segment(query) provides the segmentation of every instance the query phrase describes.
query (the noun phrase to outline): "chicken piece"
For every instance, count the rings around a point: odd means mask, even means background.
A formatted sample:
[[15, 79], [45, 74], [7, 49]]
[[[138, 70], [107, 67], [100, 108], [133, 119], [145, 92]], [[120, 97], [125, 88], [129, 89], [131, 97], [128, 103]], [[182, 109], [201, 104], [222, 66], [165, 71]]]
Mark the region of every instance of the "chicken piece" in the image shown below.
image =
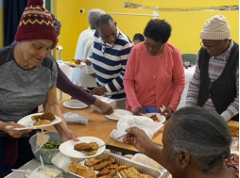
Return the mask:
[[111, 156], [110, 156], [105, 159], [103, 160], [106, 161], [110, 161], [111, 163], [115, 163], [115, 157]]
[[154, 115], [153, 115], [150, 117], [153, 121], [158, 122], [159, 122], [159, 120], [157, 116], [156, 115], [155, 113]]
[[[95, 174], [95, 171], [92, 169], [91, 168], [86, 168], [86, 171], [84, 173], [82, 173], [82, 175], [80, 175], [81, 176], [85, 178], [97, 178], [96, 174]], [[79, 174], [78, 175], [79, 175]]]
[[91, 167], [101, 162], [103, 160], [99, 158], [89, 158], [91, 159], [87, 159], [85, 162], [85, 165], [89, 167]]
[[74, 150], [79, 151], [87, 151], [92, 149], [92, 148], [90, 144], [85, 142], [82, 142], [74, 145]]
[[94, 171], [95, 170], [99, 170], [97, 171], [101, 170], [111, 164], [111, 162], [109, 161], [104, 161], [100, 163], [93, 166]]
[[110, 172], [110, 170], [106, 168], [105, 168], [100, 171], [99, 172], [97, 175], [97, 177], [103, 176], [104, 175], [108, 175]]
[[145, 174], [141, 174], [137, 177], [142, 178], [153, 178], [155, 177]]
[[51, 113], [44, 113], [41, 115], [35, 115], [30, 118], [33, 120], [39, 121], [44, 120], [48, 120], [52, 122], [54, 119], [55, 121], [55, 116]]
[[117, 169], [117, 171], [121, 171], [121, 170], [129, 168], [127, 166], [123, 165], [124, 166], [119, 166]]
[[116, 164], [112, 164], [107, 167], [108, 169], [112, 169], [116, 170], [119, 166]]
[[76, 173], [77, 164], [76, 166], [77, 163], [73, 162], [71, 162], [68, 168], [68, 171], [74, 173]]
[[92, 151], [86, 152], [86, 155], [91, 156], [96, 154], [98, 150], [97, 147], [98, 149], [98, 144], [95, 142], [90, 142], [89, 145], [90, 145], [92, 149], [97, 149]]
[[32, 125], [37, 126], [39, 126], [49, 124], [52, 122], [48, 120], [39, 120], [41, 121], [37, 121]]

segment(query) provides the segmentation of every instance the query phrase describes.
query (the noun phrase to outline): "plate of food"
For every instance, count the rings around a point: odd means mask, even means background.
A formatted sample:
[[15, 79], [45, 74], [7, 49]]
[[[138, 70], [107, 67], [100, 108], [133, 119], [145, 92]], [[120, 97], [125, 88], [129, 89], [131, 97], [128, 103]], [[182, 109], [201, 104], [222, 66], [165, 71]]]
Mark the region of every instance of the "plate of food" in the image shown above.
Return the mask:
[[[60, 152], [67, 156], [74, 158], [89, 158], [94, 157], [104, 152], [104, 151], [106, 147], [104, 141], [96, 137], [81, 137], [77, 138], [81, 141], [78, 142], [75, 142], [71, 140], [68, 141], [61, 144], [59, 148]], [[103, 145], [105, 146], [102, 146]]]
[[164, 116], [159, 113], [144, 113], [146, 114], [142, 114], [147, 117], [148, 117], [153, 120], [156, 124], [156, 127], [154, 131], [154, 134], [158, 132], [164, 125], [163, 124], [166, 120], [165, 116]]
[[81, 102], [81, 101], [74, 99], [70, 99], [72, 100], [65, 101], [63, 104], [63, 106], [67, 107], [65, 108], [76, 109], [81, 109], [86, 108], [89, 106], [87, 105], [86, 104]]
[[86, 63], [78, 61], [79, 60], [71, 60], [73, 61], [68, 61], [64, 62], [65, 64], [70, 66], [73, 67], [80, 67], [80, 68], [87, 65], [86, 64]]
[[153, 121], [159, 123], [159, 124], [163, 124], [166, 120], [165, 116], [164, 116], [159, 113], [145, 113], [144, 116], [151, 118]]
[[109, 115], [105, 115], [105, 117], [111, 120], [113, 120], [117, 121], [123, 116], [127, 114], [129, 115], [133, 115], [132, 112], [129, 111], [124, 109], [114, 109], [114, 112], [113, 113]]
[[17, 123], [26, 126], [23, 128], [14, 128], [14, 130], [23, 130], [30, 129], [30, 130], [34, 129], [38, 129], [48, 127], [56, 124], [61, 122], [61, 118], [52, 114], [53, 113], [36, 113], [34, 114], [28, 115], [18, 121]]

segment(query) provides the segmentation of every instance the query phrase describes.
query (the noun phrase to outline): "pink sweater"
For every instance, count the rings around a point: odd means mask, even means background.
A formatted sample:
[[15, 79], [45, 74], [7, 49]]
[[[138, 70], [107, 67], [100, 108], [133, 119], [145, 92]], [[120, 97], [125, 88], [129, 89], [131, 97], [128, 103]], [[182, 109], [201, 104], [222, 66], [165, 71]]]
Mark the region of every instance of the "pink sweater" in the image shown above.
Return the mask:
[[[156, 101], [151, 102], [151, 103], [155, 102], [155, 106], [159, 108], [163, 105], [171, 107], [175, 111], [179, 103], [181, 96], [185, 83], [185, 76], [183, 66], [183, 64], [179, 50], [175, 47], [169, 43], [166, 43], [162, 54], [158, 56], [151, 56], [147, 53], [146, 48], [144, 43], [140, 43], [133, 48], [128, 59], [126, 70], [124, 78], [124, 86], [127, 97], [127, 108], [133, 112], [137, 107], [142, 106], [146, 106], [147, 96], [150, 90], [148, 86], [153, 86], [151, 82], [154, 82], [155, 89], [156, 95], [155, 93], [156, 98], [152, 98]], [[158, 63], [158, 60], [161, 60], [157, 68], [156, 72], [153, 71], [148, 63], [150, 61]]]

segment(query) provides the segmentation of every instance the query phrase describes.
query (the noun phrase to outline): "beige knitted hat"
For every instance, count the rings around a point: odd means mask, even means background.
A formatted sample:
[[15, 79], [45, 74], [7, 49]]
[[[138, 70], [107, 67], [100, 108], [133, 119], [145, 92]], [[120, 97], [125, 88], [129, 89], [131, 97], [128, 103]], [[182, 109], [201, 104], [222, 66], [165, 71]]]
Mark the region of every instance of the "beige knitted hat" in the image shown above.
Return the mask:
[[200, 38], [202, 39], [211, 40], [218, 40], [229, 39], [231, 36], [230, 31], [230, 27], [227, 20], [223, 15], [219, 14], [212, 17], [206, 21], [202, 30], [200, 34]]

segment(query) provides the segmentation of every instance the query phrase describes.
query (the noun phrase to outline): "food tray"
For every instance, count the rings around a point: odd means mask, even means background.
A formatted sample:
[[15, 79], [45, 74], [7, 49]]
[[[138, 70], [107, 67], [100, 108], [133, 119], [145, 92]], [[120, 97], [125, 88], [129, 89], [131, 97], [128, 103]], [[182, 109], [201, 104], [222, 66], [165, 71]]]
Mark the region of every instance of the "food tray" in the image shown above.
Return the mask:
[[[133, 167], [135, 168], [141, 173], [147, 174], [153, 176], [155, 178], [165, 178], [166, 174], [166, 172], [163, 172], [153, 168], [134, 161], [125, 157], [115, 154], [105, 151], [105, 152], [95, 158], [99, 158], [104, 159], [108, 157], [109, 156], [114, 156], [116, 164], [121, 165], [125, 165], [129, 167]], [[83, 178], [83, 177], [70, 172], [68, 172], [65, 176], [69, 178]], [[80, 164], [84, 165], [84, 160], [83, 160], [79, 162], [82, 163]]]

